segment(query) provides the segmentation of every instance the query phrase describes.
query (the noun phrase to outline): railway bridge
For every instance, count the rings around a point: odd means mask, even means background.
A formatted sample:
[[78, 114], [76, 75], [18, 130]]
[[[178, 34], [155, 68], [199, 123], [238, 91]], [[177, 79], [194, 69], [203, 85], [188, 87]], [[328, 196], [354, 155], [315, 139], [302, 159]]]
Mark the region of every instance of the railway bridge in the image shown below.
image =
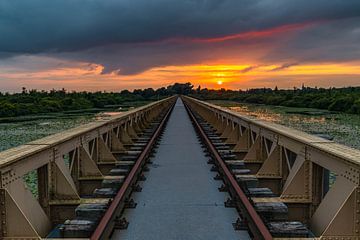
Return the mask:
[[[186, 96], [173, 96], [114, 116], [104, 117], [91, 123], [31, 142], [0, 153], [0, 239], [58, 239], [62, 238], [83, 239], [247, 239], [304, 238], [331, 240], [354, 240], [360, 238], [360, 190], [359, 186], [360, 166], [360, 151], [336, 143], [332, 141], [279, 125], [247, 117], [235, 112]], [[37, 182], [32, 189], [25, 184], [24, 177], [29, 174], [33, 175]]]

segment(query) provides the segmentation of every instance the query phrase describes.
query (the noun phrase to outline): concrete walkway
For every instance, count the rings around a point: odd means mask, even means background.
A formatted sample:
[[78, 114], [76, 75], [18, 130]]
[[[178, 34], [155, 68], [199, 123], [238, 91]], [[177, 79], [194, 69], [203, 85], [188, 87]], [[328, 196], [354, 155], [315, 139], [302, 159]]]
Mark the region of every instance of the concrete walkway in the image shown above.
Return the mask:
[[131, 195], [138, 204], [135, 209], [127, 209], [124, 214], [130, 224], [127, 230], [115, 230], [112, 239], [144, 240], [199, 239], [209, 240], [222, 239], [249, 239], [248, 233], [244, 231], [234, 231], [232, 223], [237, 219], [238, 215], [235, 209], [225, 208], [223, 202], [228, 198], [227, 194], [217, 191], [222, 182], [213, 180], [215, 173], [209, 171], [211, 166], [207, 164], [207, 159], [204, 155], [189, 117], [181, 100], [179, 98], [167, 124], [162, 141], [153, 160], [154, 164], [149, 165], [150, 171], [146, 174], [147, 180], [141, 184], [143, 188], [142, 192]]

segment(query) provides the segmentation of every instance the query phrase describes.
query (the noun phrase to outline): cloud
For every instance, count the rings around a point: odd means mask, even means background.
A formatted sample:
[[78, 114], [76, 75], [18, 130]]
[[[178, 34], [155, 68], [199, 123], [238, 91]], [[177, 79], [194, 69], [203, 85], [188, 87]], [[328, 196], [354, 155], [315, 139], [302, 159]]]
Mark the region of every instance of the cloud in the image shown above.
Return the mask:
[[300, 62], [342, 62], [358, 60], [360, 55], [360, 45], [358, 44], [360, 41], [360, 18], [351, 18], [330, 22], [324, 23], [313, 28], [308, 28], [297, 31], [294, 37], [289, 41], [285, 41], [280, 45], [276, 46], [263, 57], [261, 61]]
[[274, 69], [269, 70], [269, 72], [274, 72], [290, 68], [290, 67], [298, 65], [298, 63], [284, 63], [286, 64], [282, 64], [281, 66], [273, 68]]
[[250, 66], [245, 68], [241, 70], [240, 69], [240, 73], [246, 73], [251, 71], [259, 67], [257, 66]]
[[228, 41], [235, 40], [242, 40], [253, 41], [254, 39], [261, 38], [269, 37], [275, 34], [280, 34], [286, 32], [293, 31], [298, 29], [302, 29], [317, 24], [317, 22], [304, 22], [306, 23], [296, 24], [289, 24], [276, 27], [257, 31], [248, 31], [240, 33], [223, 36], [219, 37], [209, 38], [190, 38], [170, 39], [169, 41], [179, 42], [186, 41], [197, 43], [212, 43]]
[[312, 1], [282, 0], [188, 0], [181, 1], [159, 0], [148, 1], [144, 0], [135, 1], [131, 0], [105, 0], [79, 0], [75, 1], [69, 0], [34, 0], [30, 1], [24, 0], [15, 1], [11, 0], [2, 0], [0, 4], [0, 52], [27, 53], [75, 51], [112, 44], [127, 43], [139, 43], [159, 41], [172, 38], [217, 39], [246, 32], [261, 31], [286, 25], [338, 19], [360, 16], [360, 2], [356, 0], [335, 0], [331, 1], [323, 0]]
[[[17, 71], [33, 71], [59, 68], [58, 64], [80, 64], [82, 68], [101, 69], [100, 77], [110, 74], [125, 76], [139, 74], [152, 68], [173, 65], [210, 64], [237, 64], [251, 66], [239, 71], [243, 73], [251, 71], [261, 65], [276, 65], [287, 63], [270, 71], [277, 71], [291, 67], [293, 63], [352, 61], [360, 57], [360, 0], [319, 0], [315, 1], [281, 0], [186, 0], [179, 1], [171, 0], [106, 0], [54, 0], [50, 1], [40, 0], [1, 0], [0, 5], [0, 65], [17, 66]], [[24, 63], [24, 56], [33, 57], [32, 61]]]

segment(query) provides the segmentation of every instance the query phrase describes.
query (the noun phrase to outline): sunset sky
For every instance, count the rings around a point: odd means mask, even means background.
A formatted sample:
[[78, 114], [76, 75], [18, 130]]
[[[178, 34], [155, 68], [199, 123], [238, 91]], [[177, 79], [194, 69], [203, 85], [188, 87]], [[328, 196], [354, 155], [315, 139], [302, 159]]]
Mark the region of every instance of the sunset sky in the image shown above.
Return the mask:
[[272, 87], [289, 88], [302, 85], [323, 87], [336, 86], [360, 86], [360, 0], [188, 0], [6, 0], [0, 0], [0, 91], [21, 91], [21, 87], [41, 89], [64, 88], [69, 90], [114, 91], [129, 89], [166, 86], [175, 82], [190, 82], [201, 87], [243, 89], [261, 87]]

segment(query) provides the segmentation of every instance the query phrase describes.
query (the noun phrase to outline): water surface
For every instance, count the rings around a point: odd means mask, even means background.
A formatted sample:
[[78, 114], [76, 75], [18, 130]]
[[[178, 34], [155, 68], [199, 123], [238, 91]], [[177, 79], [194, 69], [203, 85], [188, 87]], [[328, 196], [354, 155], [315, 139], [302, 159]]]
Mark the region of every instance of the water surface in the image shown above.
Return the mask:
[[347, 114], [316, 109], [304, 108], [296, 108], [276, 106], [249, 104], [244, 104], [231, 101], [208, 101], [214, 104], [228, 108], [239, 113], [259, 119], [280, 124], [312, 134], [322, 135], [326, 137], [331, 137], [336, 142], [352, 147], [360, 149], [360, 115], [352, 114]]

